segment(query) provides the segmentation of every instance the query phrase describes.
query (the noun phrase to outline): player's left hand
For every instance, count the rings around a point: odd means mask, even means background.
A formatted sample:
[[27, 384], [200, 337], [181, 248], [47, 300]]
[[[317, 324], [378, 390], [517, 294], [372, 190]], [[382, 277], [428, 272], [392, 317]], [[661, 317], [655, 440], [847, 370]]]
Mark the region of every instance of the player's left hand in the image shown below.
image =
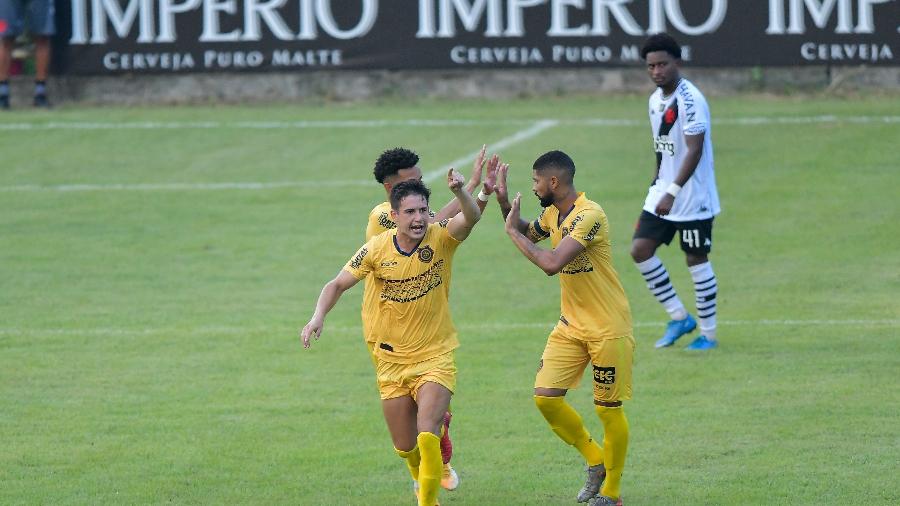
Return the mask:
[[656, 207], [655, 211], [658, 216], [665, 216], [669, 214], [674, 204], [675, 197], [668, 193], [665, 193], [658, 203]]
[[517, 226], [520, 220], [520, 211], [521, 193], [517, 191], [517, 194], [511, 205], [511, 209], [507, 216], [505, 228], [506, 228], [507, 232], [514, 231], [518, 231]]
[[453, 168], [449, 168], [447, 175], [447, 181], [449, 189], [455, 194], [459, 192], [463, 187], [465, 180], [464, 176], [457, 171]]
[[473, 164], [473, 168], [472, 173], [466, 187], [467, 191], [472, 194], [481, 182], [483, 172], [485, 164], [486, 144], [482, 146], [482, 147]]
[[314, 336], [317, 341], [321, 335], [323, 324], [323, 322], [317, 321], [315, 318], [310, 320], [306, 326], [301, 330], [300, 335], [304, 348], [310, 348], [311, 345], [310, 338]]
[[489, 160], [486, 167], [487, 171], [482, 190], [487, 196], [493, 193], [497, 184], [497, 174], [500, 161], [498, 155], [494, 154]]

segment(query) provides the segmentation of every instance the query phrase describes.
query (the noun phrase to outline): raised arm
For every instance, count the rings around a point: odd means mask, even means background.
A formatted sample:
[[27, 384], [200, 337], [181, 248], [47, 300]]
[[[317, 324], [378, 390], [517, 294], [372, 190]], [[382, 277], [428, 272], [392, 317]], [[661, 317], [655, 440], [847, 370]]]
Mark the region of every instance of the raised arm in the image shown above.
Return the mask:
[[452, 218], [447, 226], [448, 231], [453, 238], [459, 241], [463, 241], [467, 238], [475, 224], [480, 220], [481, 215], [481, 211], [471, 194], [467, 189], [463, 187], [464, 177], [452, 168], [448, 172], [447, 178], [448, 182], [448, 186], [455, 195], [462, 211]]
[[586, 247], [576, 240], [567, 236], [553, 250], [547, 250], [539, 247], [529, 238], [516, 228], [515, 224], [519, 217], [521, 195], [518, 193], [512, 204], [506, 220], [506, 231], [517, 248], [533, 263], [540, 268], [549, 276], [557, 274], [579, 254], [583, 251]]
[[304, 348], [310, 348], [310, 338], [314, 336], [317, 341], [321, 335], [324, 324], [324, 319], [327, 314], [334, 306], [344, 292], [358, 283], [359, 280], [354, 276], [345, 270], [341, 270], [337, 276], [323, 287], [317, 302], [315, 311], [312, 317], [300, 332], [300, 336], [303, 342]]
[[[486, 143], [482, 147], [479, 153], [474, 160], [472, 174], [465, 186], [467, 193], [472, 194], [481, 182], [482, 176], [485, 165]], [[454, 198], [438, 211], [432, 219], [432, 223], [441, 221], [455, 216], [461, 211], [458, 199]], [[483, 210], [484, 206], [478, 206]]]
[[685, 135], [685, 140], [687, 147], [687, 152], [673, 184], [678, 188], [671, 187], [663, 196], [658, 203], [655, 210], [657, 215], [662, 216], [668, 215], [673, 207], [676, 196], [672, 192], [676, 194], [687, 182], [693, 174], [702, 156], [702, 151], [705, 134], [705, 132], [697, 135]]

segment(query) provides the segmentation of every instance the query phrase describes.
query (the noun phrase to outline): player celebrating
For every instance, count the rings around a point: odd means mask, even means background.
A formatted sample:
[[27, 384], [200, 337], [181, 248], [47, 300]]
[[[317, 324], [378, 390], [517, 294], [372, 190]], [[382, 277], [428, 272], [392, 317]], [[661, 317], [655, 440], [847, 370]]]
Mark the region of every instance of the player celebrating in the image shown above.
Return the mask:
[[697, 309], [701, 333], [686, 349], [702, 350], [716, 348], [716, 309], [717, 281], [708, 257], [711, 250], [713, 218], [721, 212], [714, 174], [713, 151], [709, 108], [703, 94], [689, 81], [680, 76], [681, 48], [673, 38], [666, 34], [657, 34], [648, 38], [642, 48], [641, 55], [646, 62], [649, 75], [658, 88], [649, 98], [649, 114], [657, 160], [655, 177], [649, 191], [633, 237], [631, 255], [652, 293], [663, 306], [671, 318], [664, 335], [656, 343], [657, 348], [670, 346], [683, 335], [692, 331], [697, 325], [677, 295], [665, 266], [654, 253], [661, 243], [669, 244], [677, 232], [694, 283]]
[[456, 369], [453, 352], [459, 345], [449, 310], [449, 293], [452, 259], [459, 244], [466, 239], [481, 215], [474, 198], [463, 188], [464, 178], [452, 168], [448, 173], [448, 186], [455, 196], [462, 211], [451, 219], [429, 224], [429, 191], [419, 180], [404, 181], [394, 185], [391, 191], [391, 217], [397, 228], [370, 239], [354, 255], [339, 274], [323, 288], [312, 317], [300, 333], [305, 347], [310, 347], [310, 337], [320, 338], [325, 317], [344, 292], [371, 273], [379, 295], [377, 310], [380, 315], [372, 331], [375, 336], [376, 373], [384, 415], [397, 453], [406, 460], [411, 474], [418, 486], [418, 504], [430, 506], [436, 504], [442, 469], [440, 442], [441, 425], [455, 387]]
[[[409, 149], [398, 147], [383, 152], [375, 162], [374, 173], [375, 180], [385, 188], [387, 200], [375, 206], [369, 214], [365, 240], [368, 241], [377, 235], [397, 227], [391, 216], [390, 194], [393, 186], [403, 181], [411, 180], [422, 181], [422, 171], [418, 166], [419, 156]], [[371, 275], [366, 278], [362, 305], [363, 334], [373, 362], [377, 367], [377, 359], [374, 349], [376, 338], [373, 330], [378, 313], [377, 308], [380, 295]], [[451, 415], [449, 410], [444, 416], [441, 443], [441, 450], [443, 466], [441, 485], [448, 490], [455, 490], [459, 485], [459, 476], [450, 463], [453, 448], [449, 430]], [[483, 212], [493, 187], [493, 181], [499, 160], [495, 154], [487, 163], [487, 177], [484, 188], [479, 194], [477, 204]], [[474, 163], [472, 174], [464, 189], [471, 194], [480, 183], [485, 164], [486, 145], [483, 145]], [[431, 213], [430, 222], [438, 222], [456, 215], [461, 208], [455, 198], [437, 213]]]
[[[519, 250], [532, 262], [549, 275], [559, 274], [561, 290], [561, 315], [546, 344], [534, 385], [534, 399], [537, 407], [558, 436], [581, 453], [588, 465], [587, 480], [576, 501], [599, 505], [621, 505], [620, 483], [627, 450], [629, 430], [621, 402], [631, 398], [631, 372], [634, 343], [629, 305], [612, 264], [608, 221], [601, 207], [576, 190], [574, 185], [575, 165], [571, 158], [561, 151], [551, 151], [538, 158], [533, 165], [533, 190], [544, 209], [537, 220], [530, 223], [520, 219], [520, 194], [509, 204], [506, 181], [507, 167], [502, 165], [498, 172], [496, 194], [506, 222], [506, 231]], [[595, 409], [604, 427], [603, 448], [590, 436], [577, 412], [565, 400], [566, 391], [577, 386], [589, 361], [593, 367]], [[540, 249], [535, 243], [550, 237], [553, 250]]]

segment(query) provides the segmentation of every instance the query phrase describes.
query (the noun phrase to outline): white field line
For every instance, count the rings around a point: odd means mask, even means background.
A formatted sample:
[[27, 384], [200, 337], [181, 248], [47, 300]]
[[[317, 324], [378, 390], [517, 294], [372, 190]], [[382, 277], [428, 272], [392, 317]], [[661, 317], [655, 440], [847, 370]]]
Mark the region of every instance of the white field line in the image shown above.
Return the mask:
[[[163, 130], [243, 129], [256, 130], [289, 129], [414, 127], [490, 126], [495, 125], [531, 125], [536, 122], [549, 121], [564, 125], [613, 127], [626, 126], [641, 126], [646, 124], [646, 120], [605, 118], [587, 119], [547, 119], [471, 120], [441, 119], [375, 120], [246, 121], [223, 122], [217, 121], [117, 122], [83, 122], [77, 121], [33, 122], [16, 122], [0, 124], [0, 131], [59, 130]], [[714, 120], [712, 125], [749, 125], [837, 123], [842, 122], [861, 124], [900, 123], [900, 116], [893, 115], [877, 116], [853, 116], [820, 115], [816, 116], [786, 116], [725, 118]]]
[[[309, 188], [358, 186], [368, 186], [372, 184], [372, 180], [354, 180], [334, 181], [323, 180], [319, 181], [246, 182], [200, 183], [155, 183], [109, 184], [22, 185], [0, 186], [0, 192], [75, 192], [98, 191], [160, 191], [261, 190], [304, 187]], [[488, 145], [495, 152], [531, 138], [558, 124], [556, 120], [542, 120]], [[480, 149], [450, 162], [426, 174], [423, 178], [426, 182], [430, 182], [445, 174], [450, 167], [461, 167], [472, 162], [479, 153]], [[468, 172], [463, 167], [462, 172]]]
[[[547, 129], [560, 125], [615, 127], [645, 125], [645, 121], [634, 119], [597, 118], [565, 120], [561, 119], [523, 120], [494, 120], [486, 121], [441, 119], [425, 120], [361, 120], [327, 121], [189, 122], [65, 122], [0, 124], [0, 130], [32, 130], [49, 129], [72, 130], [155, 129], [212, 129], [217, 128], [258, 129], [339, 128], [381, 128], [387, 126], [404, 126], [435, 127], [484, 125], [531, 125], [526, 128], [489, 145], [492, 153], [536, 136]], [[265, 190], [287, 188], [308, 188], [366, 186], [371, 184], [371, 180], [319, 180], [311, 181], [189, 183], [188, 182], [150, 183], [69, 184], [49, 185], [27, 184], [0, 186], [0, 193], [45, 192], [125, 191], [210, 191], [233, 190]], [[713, 124], [732, 125], [806, 124], [847, 122], [860, 124], [900, 123], [900, 116], [847, 116], [821, 115], [804, 117], [789, 116], [777, 117], [742, 117], [719, 120]], [[479, 151], [474, 151], [424, 175], [425, 182], [431, 182], [443, 175], [451, 167], [460, 168], [474, 160]]]
[[[541, 120], [529, 127], [497, 141], [489, 144], [490, 153], [495, 153], [505, 148], [534, 137], [542, 132], [559, 124], [557, 120]], [[446, 174], [448, 170], [452, 167], [459, 169], [463, 166], [475, 160], [480, 152], [480, 149], [448, 163], [441, 167], [430, 172], [423, 176], [424, 181], [430, 182]], [[462, 168], [461, 172], [468, 175], [468, 171]]]
[[[49, 328], [0, 328], [0, 337], [11, 336], [134, 336], [176, 334], [211, 335], [232, 335], [256, 333], [288, 333], [298, 331], [300, 326], [295, 330], [281, 326], [262, 327], [206, 326], [191, 328], [152, 328], [138, 329], [116, 328], [87, 328], [83, 329]], [[717, 322], [722, 326], [848, 326], [871, 327], [881, 326], [900, 327], [900, 319], [852, 319], [840, 320], [818, 319], [796, 319], [776, 320], [765, 319], [761, 320], [726, 320]], [[544, 323], [484, 323], [459, 325], [460, 330], [473, 331], [498, 331], [522, 329], [544, 329], [548, 331], [554, 327], [557, 322], [549, 321]], [[361, 326], [334, 326], [326, 325], [325, 332], [361, 332]], [[667, 322], [636, 322], [634, 328], [664, 327]]]

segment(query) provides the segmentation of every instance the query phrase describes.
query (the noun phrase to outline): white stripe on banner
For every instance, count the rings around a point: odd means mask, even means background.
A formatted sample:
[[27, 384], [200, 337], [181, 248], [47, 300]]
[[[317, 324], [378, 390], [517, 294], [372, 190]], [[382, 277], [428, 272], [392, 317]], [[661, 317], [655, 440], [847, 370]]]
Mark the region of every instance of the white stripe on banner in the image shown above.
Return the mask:
[[[75, 329], [53, 328], [0, 328], [0, 337], [13, 336], [25, 337], [30, 336], [133, 336], [173, 334], [210, 335], [229, 335], [259, 333], [277, 333], [292, 332], [296, 330], [283, 327], [245, 327], [212, 326], [191, 328], [150, 328], [138, 329], [116, 328], [95, 328]], [[803, 320], [797, 319], [775, 320], [763, 319], [761, 320], [718, 320], [717, 325], [724, 326], [822, 326], [900, 327], [900, 319], [848, 319], [844, 320], [812, 319]], [[498, 331], [522, 329], [544, 329], [548, 331], [556, 325], [555, 320], [544, 323], [494, 323], [462, 324], [457, 327], [470, 331]], [[326, 325], [325, 332], [361, 332], [361, 326], [334, 326]], [[634, 328], [663, 328], [667, 322], [658, 322], [636, 322]], [[302, 328], [298, 324], [297, 331]]]

